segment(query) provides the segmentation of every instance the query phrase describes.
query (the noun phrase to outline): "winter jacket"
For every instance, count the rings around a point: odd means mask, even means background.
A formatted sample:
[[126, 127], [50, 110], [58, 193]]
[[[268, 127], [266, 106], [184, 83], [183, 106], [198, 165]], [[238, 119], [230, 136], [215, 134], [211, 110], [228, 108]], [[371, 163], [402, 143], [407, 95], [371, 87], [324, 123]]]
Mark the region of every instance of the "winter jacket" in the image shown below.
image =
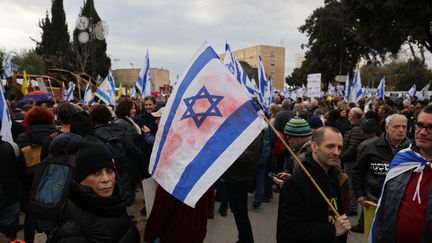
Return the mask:
[[[335, 216], [317, 190], [302, 170], [294, 170], [293, 174], [281, 188], [279, 203], [277, 226], [277, 243], [288, 242], [325, 242], [329, 243], [338, 242], [346, 242], [347, 238], [347, 234], [337, 237], [335, 235], [336, 230], [334, 224]], [[330, 168], [327, 174], [318, 163], [312, 159], [310, 151], [307, 155], [303, 164], [332, 203], [341, 216], [344, 212], [342, 202], [342, 197], [335, 169]]]
[[357, 160], [357, 147], [363, 140], [363, 134], [359, 124], [353, 124], [351, 129], [345, 132], [343, 139], [343, 143], [342, 152], [340, 158], [342, 163], [355, 163]]
[[235, 183], [239, 183], [248, 186], [252, 185], [256, 175], [256, 170], [259, 159], [262, 151], [263, 143], [263, 131], [257, 137], [239, 157], [228, 169], [224, 174], [222, 178], [229, 182]]
[[17, 141], [16, 141], [19, 147], [22, 148], [29, 145], [36, 144], [41, 145], [44, 138], [52, 133], [56, 132], [56, 130], [55, 126], [51, 125], [33, 125], [25, 132], [21, 134], [17, 137]]
[[[380, 195], [381, 189], [388, 171], [388, 167], [391, 161], [396, 154], [393, 150], [386, 137], [384, 134], [374, 142], [370, 143], [364, 150], [353, 167], [352, 178], [353, 189], [356, 197], [364, 196], [371, 201], [377, 202]], [[399, 146], [398, 150], [400, 150], [408, 147], [410, 143], [410, 139], [406, 138]]]
[[[26, 132], [19, 135], [16, 142], [20, 149], [30, 145], [42, 145], [43, 139], [56, 131], [55, 125], [32, 125]], [[34, 170], [35, 166], [27, 167], [27, 175], [24, 180], [22, 200], [27, 203], [30, 191], [33, 178], [35, 172]]]
[[[413, 170], [409, 170], [399, 175], [386, 182], [386, 183], [381, 200], [381, 204], [376, 213], [371, 231], [372, 242], [377, 243], [396, 243], [396, 226], [399, 208], [407, 186], [413, 173]], [[432, 242], [432, 200], [427, 201], [427, 212], [425, 226], [422, 233], [421, 243], [428, 243]], [[431, 184], [428, 195], [428, 199], [432, 199], [432, 184]]]
[[21, 153], [17, 158], [14, 150], [12, 146], [7, 142], [2, 141], [0, 136], [0, 153], [1, 157], [0, 170], [0, 185], [4, 194], [5, 201], [3, 206], [7, 206], [11, 205], [19, 200], [20, 182], [23, 182], [26, 175], [26, 167], [24, 158]]
[[[144, 160], [143, 162], [144, 157], [141, 148], [140, 150], [139, 135], [132, 124], [127, 119], [119, 118], [114, 121], [114, 124], [123, 128], [123, 133], [122, 137], [123, 139], [123, 143], [127, 159], [125, 165], [128, 172], [129, 177], [133, 182], [137, 182], [141, 175], [144, 165]], [[106, 127], [104, 128], [110, 130], [112, 128]]]
[[57, 229], [51, 233], [49, 238], [48, 243], [63, 242], [84, 242], [81, 240], [85, 238], [85, 242], [100, 243], [139, 243], [140, 239], [138, 230], [129, 217], [126, 210], [126, 205], [123, 199], [117, 197], [115, 191], [113, 196], [109, 198], [104, 198], [96, 195], [90, 187], [74, 183], [71, 188], [70, 197], [65, 206], [62, 223]]

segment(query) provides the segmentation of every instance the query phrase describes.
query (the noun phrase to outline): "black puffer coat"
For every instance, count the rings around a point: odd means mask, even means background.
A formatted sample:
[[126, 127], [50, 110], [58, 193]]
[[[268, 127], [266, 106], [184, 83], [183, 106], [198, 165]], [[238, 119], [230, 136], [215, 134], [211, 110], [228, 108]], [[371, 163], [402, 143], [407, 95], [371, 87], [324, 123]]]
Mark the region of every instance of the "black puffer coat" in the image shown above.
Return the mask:
[[0, 138], [0, 153], [1, 157], [0, 170], [0, 185], [4, 193], [5, 201], [3, 206], [8, 206], [18, 201], [19, 197], [20, 187], [20, 183], [26, 176], [26, 167], [24, 158], [21, 154], [17, 157], [13, 148], [8, 142], [1, 141], [1, 136]]
[[70, 200], [67, 201], [64, 212], [62, 224], [56, 230], [51, 233], [47, 242], [51, 243], [58, 242], [77, 242], [112, 243], [140, 243], [140, 238], [139, 233], [136, 227], [129, 218], [124, 200], [117, 196], [115, 191], [113, 197], [105, 198], [96, 195], [91, 188], [75, 183], [71, 187]]

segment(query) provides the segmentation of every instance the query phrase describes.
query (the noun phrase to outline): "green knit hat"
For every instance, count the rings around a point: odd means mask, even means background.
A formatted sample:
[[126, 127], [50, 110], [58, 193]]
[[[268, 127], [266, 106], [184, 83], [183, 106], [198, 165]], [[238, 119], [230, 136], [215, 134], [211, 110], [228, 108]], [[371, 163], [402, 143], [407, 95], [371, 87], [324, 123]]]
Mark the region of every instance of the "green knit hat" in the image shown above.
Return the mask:
[[310, 136], [312, 133], [312, 131], [307, 121], [301, 118], [292, 118], [286, 125], [284, 129], [284, 133], [287, 135], [297, 137], [301, 137]]

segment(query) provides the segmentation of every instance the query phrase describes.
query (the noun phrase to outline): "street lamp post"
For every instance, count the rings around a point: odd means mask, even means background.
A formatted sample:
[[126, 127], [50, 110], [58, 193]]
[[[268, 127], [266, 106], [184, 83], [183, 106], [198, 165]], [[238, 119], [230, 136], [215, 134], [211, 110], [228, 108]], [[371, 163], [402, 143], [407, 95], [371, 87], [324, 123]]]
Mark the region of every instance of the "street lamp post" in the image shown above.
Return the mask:
[[78, 35], [78, 39], [81, 44], [85, 44], [89, 42], [90, 44], [90, 52], [92, 63], [92, 76], [94, 79], [96, 75], [95, 72], [95, 68], [94, 45], [94, 40], [104, 40], [108, 34], [109, 30], [107, 23], [104, 21], [99, 21], [95, 24], [92, 17], [87, 17], [82, 15], [78, 18], [77, 22], [76, 27], [80, 31]]

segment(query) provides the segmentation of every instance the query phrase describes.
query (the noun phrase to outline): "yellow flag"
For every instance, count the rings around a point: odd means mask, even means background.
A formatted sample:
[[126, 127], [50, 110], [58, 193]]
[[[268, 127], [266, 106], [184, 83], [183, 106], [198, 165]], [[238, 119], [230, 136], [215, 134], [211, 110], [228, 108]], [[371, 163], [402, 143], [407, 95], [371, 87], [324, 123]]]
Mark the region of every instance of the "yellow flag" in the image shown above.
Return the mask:
[[23, 75], [23, 79], [22, 86], [21, 90], [23, 95], [27, 95], [28, 91], [28, 87], [29, 85], [26, 72], [24, 69]]
[[122, 86], [122, 82], [120, 82], [120, 84], [116, 98], [116, 100], [120, 99], [122, 95], [122, 90], [123, 90]]

